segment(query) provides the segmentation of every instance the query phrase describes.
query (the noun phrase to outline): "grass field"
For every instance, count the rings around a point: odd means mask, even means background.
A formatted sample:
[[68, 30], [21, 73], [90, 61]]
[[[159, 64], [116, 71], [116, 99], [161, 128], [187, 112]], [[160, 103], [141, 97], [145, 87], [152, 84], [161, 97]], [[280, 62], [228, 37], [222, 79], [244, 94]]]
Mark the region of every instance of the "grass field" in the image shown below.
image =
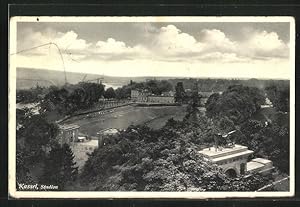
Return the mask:
[[69, 119], [64, 122], [66, 124], [76, 124], [80, 126], [80, 131], [91, 136], [96, 136], [98, 131], [108, 128], [126, 129], [130, 125], [136, 125], [145, 123], [150, 127], [156, 129], [161, 128], [165, 124], [168, 119], [173, 118], [176, 120], [182, 120], [185, 115], [186, 111], [186, 107], [182, 106], [170, 106], [148, 107], [124, 106], [115, 109], [111, 112], [106, 114], [101, 114], [97, 112], [90, 114], [73, 117]]

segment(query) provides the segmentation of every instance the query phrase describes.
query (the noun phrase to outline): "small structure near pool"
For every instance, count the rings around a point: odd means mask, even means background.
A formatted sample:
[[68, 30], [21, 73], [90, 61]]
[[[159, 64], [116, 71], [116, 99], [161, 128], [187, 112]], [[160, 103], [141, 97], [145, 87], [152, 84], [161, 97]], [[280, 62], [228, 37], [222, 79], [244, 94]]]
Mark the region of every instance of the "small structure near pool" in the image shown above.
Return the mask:
[[115, 128], [106, 128], [108, 129], [99, 130], [101, 131], [97, 132], [98, 138], [98, 147], [100, 148], [104, 146], [108, 142], [110, 142], [109, 138], [113, 136], [118, 133], [119, 133], [119, 130]]
[[79, 130], [80, 126], [75, 124], [65, 124], [63, 125], [59, 125], [59, 130], [58, 139], [60, 144], [62, 145], [66, 143], [69, 144], [71, 144], [75, 142], [78, 142], [78, 138]]

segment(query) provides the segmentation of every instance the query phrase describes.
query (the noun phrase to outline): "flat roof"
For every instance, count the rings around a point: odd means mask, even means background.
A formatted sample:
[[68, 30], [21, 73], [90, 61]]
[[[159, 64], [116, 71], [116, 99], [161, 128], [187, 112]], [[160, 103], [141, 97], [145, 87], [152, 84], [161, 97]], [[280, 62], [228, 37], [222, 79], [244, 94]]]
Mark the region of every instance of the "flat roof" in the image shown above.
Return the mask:
[[97, 132], [97, 134], [105, 134], [103, 135], [108, 134], [115, 134], [119, 132], [119, 130], [115, 128], [107, 128], [109, 129], [104, 129]]
[[250, 161], [249, 163], [248, 161], [246, 167], [247, 171], [259, 170], [263, 168], [265, 165], [257, 162]]
[[213, 162], [217, 162], [233, 158], [238, 157], [244, 156], [248, 155], [247, 156], [253, 153], [253, 151], [251, 150], [245, 150], [247, 151], [243, 151], [238, 153], [230, 154], [225, 156], [214, 158], [212, 160]]
[[174, 98], [174, 95], [150, 95], [147, 97], [159, 97], [159, 98], [163, 97], [170, 98]]
[[87, 140], [89, 141], [80, 142], [76, 142], [76, 145], [81, 146], [85, 146], [90, 147], [88, 146], [97, 147], [98, 145], [98, 140]]
[[232, 147], [225, 147], [221, 149], [217, 149], [217, 151], [215, 147], [206, 148], [198, 152], [208, 157], [213, 158], [221, 157], [226, 156], [231, 154], [235, 154], [243, 151], [247, 151], [248, 149], [248, 147], [236, 144]]
[[80, 126], [75, 124], [65, 124], [63, 125], [59, 125], [59, 128], [65, 130], [71, 129], [75, 129], [80, 128]]
[[251, 161], [254, 161], [265, 165], [269, 163], [272, 163], [272, 161], [267, 159], [261, 158], [256, 158]]

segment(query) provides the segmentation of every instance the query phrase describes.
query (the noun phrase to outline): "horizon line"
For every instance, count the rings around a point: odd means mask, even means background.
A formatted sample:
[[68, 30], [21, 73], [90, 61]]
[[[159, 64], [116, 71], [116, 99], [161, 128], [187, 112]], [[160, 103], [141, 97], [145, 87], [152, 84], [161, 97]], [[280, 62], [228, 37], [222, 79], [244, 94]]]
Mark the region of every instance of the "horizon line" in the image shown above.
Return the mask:
[[[186, 79], [190, 78], [195, 79], [227, 79], [248, 80], [252, 79], [263, 80], [277, 80], [290, 81], [290, 79], [288, 78], [268, 78], [246, 77], [222, 77], [202, 76], [168, 76], [164, 75], [158, 76], [159, 75], [150, 76], [152, 75], [138, 76], [120, 76], [108, 75], [96, 73], [78, 72], [80, 71], [74, 72], [76, 71], [66, 71], [66, 73], [74, 73], [91, 75], [95, 75], [111, 77], [120, 78], [153, 78], [157, 77], [161, 78], [166, 77], [164, 78], [180, 79], [178, 78]], [[16, 71], [17, 69], [34, 70], [44, 70], [60, 72], [64, 72], [65, 71], [55, 69], [39, 68], [18, 67], [17, 67], [16, 66]]]

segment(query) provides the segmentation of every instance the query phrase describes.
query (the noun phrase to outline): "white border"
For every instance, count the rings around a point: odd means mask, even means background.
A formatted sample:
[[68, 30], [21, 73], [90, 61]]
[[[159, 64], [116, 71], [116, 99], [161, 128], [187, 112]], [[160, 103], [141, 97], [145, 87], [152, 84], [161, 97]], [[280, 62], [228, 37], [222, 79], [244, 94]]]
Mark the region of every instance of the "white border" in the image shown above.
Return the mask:
[[9, 56], [9, 102], [8, 106], [9, 114], [9, 137], [8, 135], [9, 151], [8, 162], [9, 166], [8, 170], [9, 186], [9, 195], [15, 198], [103, 198], [185, 198], [194, 199], [217, 198], [239, 198], [244, 197], [248, 198], [261, 197], [289, 197], [294, 195], [295, 191], [295, 103], [295, 21], [293, 17], [219, 17], [72, 17], [42, 16], [23, 17], [22, 16], [10, 18], [9, 39], [9, 49], [8, 54], [12, 54], [16, 52], [17, 35], [17, 22], [36, 22], [38, 17], [40, 22], [290, 22], [290, 67], [291, 72], [290, 83], [290, 192], [116, 192], [72, 191], [50, 192], [32, 191], [16, 191], [16, 141], [16, 76], [15, 55]]

